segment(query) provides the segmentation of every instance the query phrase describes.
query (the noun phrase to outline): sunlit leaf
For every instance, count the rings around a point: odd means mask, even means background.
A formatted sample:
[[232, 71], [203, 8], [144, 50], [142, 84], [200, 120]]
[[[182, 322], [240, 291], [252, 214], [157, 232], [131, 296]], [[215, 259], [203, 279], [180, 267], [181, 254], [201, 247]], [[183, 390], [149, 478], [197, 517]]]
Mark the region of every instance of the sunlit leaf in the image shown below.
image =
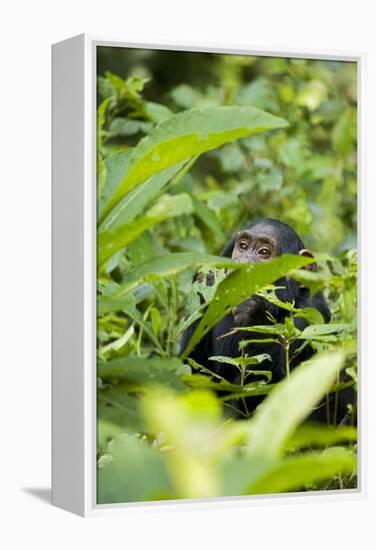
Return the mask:
[[171, 448], [166, 457], [171, 475], [179, 497], [192, 498], [200, 498], [220, 495], [220, 481], [216, 465], [215, 447], [220, 444], [217, 431], [219, 426], [221, 412], [219, 402], [212, 393], [197, 390], [179, 396], [150, 394], [142, 401], [146, 417], [153, 431], [164, 433]]
[[354, 453], [346, 449], [340, 448], [333, 448], [320, 452], [311, 452], [285, 458], [273, 467], [262, 477], [249, 486], [247, 492], [253, 494], [277, 493], [297, 490], [331, 478], [337, 475], [355, 474], [357, 461]]
[[103, 217], [105, 217], [124, 195], [130, 191], [137, 185], [156, 173], [182, 161], [228, 142], [248, 135], [286, 126], [288, 122], [260, 110], [249, 107], [214, 107], [183, 112], [170, 117], [157, 126], [148, 136], [141, 140], [132, 153], [129, 167], [118, 187], [106, 204], [103, 210]]
[[334, 382], [338, 373], [344, 362], [345, 355], [342, 350], [318, 354], [308, 361], [297, 367], [292, 373], [289, 379], [283, 380], [257, 410], [252, 421], [251, 433], [248, 444], [248, 454], [253, 457], [262, 457], [266, 459], [279, 456], [285, 442], [292, 434], [301, 421], [306, 417], [317, 402], [330, 388]]

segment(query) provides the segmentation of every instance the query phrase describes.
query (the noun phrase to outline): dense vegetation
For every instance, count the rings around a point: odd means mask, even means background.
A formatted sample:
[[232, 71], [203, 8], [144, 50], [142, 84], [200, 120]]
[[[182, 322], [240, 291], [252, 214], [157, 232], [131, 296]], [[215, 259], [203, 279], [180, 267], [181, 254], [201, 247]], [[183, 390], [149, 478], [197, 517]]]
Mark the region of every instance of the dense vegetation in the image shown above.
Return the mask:
[[[100, 48], [98, 56], [98, 318], [98, 503], [104, 503], [356, 487], [356, 403], [349, 403], [348, 424], [338, 426], [335, 416], [319, 427], [305, 422], [308, 413], [327, 394], [356, 383], [356, 307], [357, 291], [356, 216], [356, 66], [350, 63], [276, 58]], [[239, 358], [231, 360], [243, 374], [241, 385], [230, 384], [181, 354], [179, 343], [186, 327], [203, 316], [191, 340], [190, 347], [231, 308], [256, 291], [275, 301], [271, 283], [286, 273], [308, 287], [313, 294], [323, 289], [333, 316], [330, 324], [306, 311], [310, 326], [301, 333], [293, 326], [294, 304], [287, 305], [291, 314], [283, 325], [264, 329], [287, 349], [296, 338], [309, 342], [318, 352], [312, 360], [299, 366], [281, 383], [271, 384], [270, 371], [257, 371], [260, 358], [247, 357], [239, 349]], [[219, 255], [232, 233], [256, 217], [278, 217], [292, 226], [317, 255], [320, 270], [316, 273], [300, 270], [305, 258], [287, 255], [252, 269], [252, 278], [246, 267]], [[230, 401], [254, 395], [268, 395], [253, 415], [236, 420], [230, 417]], [[216, 285], [207, 288], [204, 277], [192, 283], [196, 271], [215, 271]], [[250, 368], [255, 376], [247, 379]]]

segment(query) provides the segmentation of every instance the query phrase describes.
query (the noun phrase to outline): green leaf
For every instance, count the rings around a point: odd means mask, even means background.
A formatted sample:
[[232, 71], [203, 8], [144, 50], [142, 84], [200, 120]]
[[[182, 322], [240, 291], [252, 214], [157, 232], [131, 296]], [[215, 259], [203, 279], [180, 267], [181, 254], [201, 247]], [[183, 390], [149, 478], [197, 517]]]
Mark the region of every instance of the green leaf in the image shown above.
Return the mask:
[[106, 175], [105, 184], [97, 200], [98, 204], [98, 218], [100, 218], [102, 214], [104, 206], [114, 192], [117, 186], [121, 180], [123, 175], [129, 169], [129, 163], [130, 151], [122, 152], [111, 155], [105, 160], [105, 169]]
[[155, 174], [179, 162], [239, 138], [264, 131], [287, 126], [287, 122], [283, 119], [271, 115], [263, 111], [249, 107], [213, 107], [182, 112], [168, 118], [151, 131], [149, 135], [141, 140], [132, 152], [129, 168], [116, 190], [104, 207], [102, 220], [120, 200], [126, 194], [139, 184]]
[[160, 344], [152, 329], [151, 325], [145, 320], [136, 306], [136, 297], [132, 294], [128, 294], [116, 299], [110, 297], [102, 296], [102, 298], [98, 300], [97, 312], [99, 317], [107, 313], [113, 311], [119, 311], [123, 312], [140, 326], [149, 337], [156, 347], [161, 351]]
[[128, 136], [136, 134], [141, 131], [145, 133], [149, 132], [153, 126], [152, 123], [138, 120], [128, 119], [123, 117], [113, 118], [109, 128], [109, 133], [111, 137], [122, 136]]
[[308, 308], [303, 308], [294, 314], [294, 318], [303, 318], [307, 320], [310, 324], [316, 324], [316, 325], [324, 323], [324, 319], [321, 313], [316, 309], [312, 307], [306, 307]]
[[295, 429], [331, 387], [335, 380], [338, 372], [344, 362], [345, 356], [344, 351], [337, 351], [318, 354], [312, 359], [302, 364], [294, 370], [289, 379], [283, 380], [256, 411], [251, 424], [251, 433], [248, 444], [248, 454], [253, 457], [261, 457], [265, 460], [279, 456], [287, 439], [291, 436]]
[[334, 147], [337, 152], [343, 155], [347, 155], [355, 148], [357, 133], [357, 112], [353, 109], [346, 109], [339, 118], [332, 131], [332, 142]]
[[97, 479], [98, 489], [97, 498], [98, 504], [158, 500], [174, 498], [172, 486], [166, 467], [163, 454], [148, 447], [146, 443], [141, 441], [135, 436], [121, 434], [110, 444], [109, 461], [97, 469]]
[[216, 240], [223, 241], [224, 237], [223, 231], [219, 222], [217, 218], [211, 209], [206, 206], [206, 204], [201, 201], [196, 197], [192, 194], [190, 194], [193, 204], [195, 214], [198, 218], [212, 233]]
[[161, 325], [162, 319], [159, 311], [156, 307], [152, 307], [151, 310], [151, 317], [153, 330], [156, 336], [158, 335]]
[[[182, 163], [178, 163], [172, 167], [165, 170], [150, 178], [139, 185], [122, 199], [106, 218], [99, 227], [99, 231], [108, 230], [113, 230], [120, 225], [133, 220], [154, 200], [179, 172], [182, 167]], [[119, 173], [122, 166], [126, 165], [129, 153], [121, 153], [110, 157], [113, 162], [107, 161], [107, 175], [106, 179], [107, 197], [111, 189], [113, 191], [121, 179], [124, 169], [123, 169], [119, 178]], [[104, 204], [100, 203], [99, 208], [99, 214]]]
[[[206, 375], [200, 374], [191, 374], [189, 375], [183, 375], [182, 378], [183, 381], [192, 388], [201, 389], [209, 389], [217, 391], [230, 392], [235, 392], [240, 391], [245, 387], [236, 384], [232, 384], [228, 382], [223, 379], [218, 382], [213, 380], [212, 378]], [[207, 370], [208, 374], [210, 372], [208, 368]]]
[[[268, 354], [261, 354], [256, 356], [248, 357], [243, 357], [233, 358], [225, 356], [211, 356], [209, 359], [213, 361], [232, 365], [237, 366], [241, 365], [244, 366], [253, 365], [257, 365], [261, 363], [266, 360], [271, 360], [270, 355]], [[263, 370], [259, 372], [264, 372]]]
[[253, 338], [251, 339], [245, 340], [241, 340], [239, 343], [239, 350], [242, 350], [246, 347], [251, 343], [263, 343], [261, 344], [270, 343], [275, 343], [280, 344], [280, 340], [277, 338]]
[[119, 353], [126, 345], [130, 340], [134, 334], [134, 328], [133, 323], [124, 333], [121, 337], [104, 346], [100, 347], [100, 354], [103, 356], [112, 352]]
[[356, 473], [356, 454], [344, 448], [332, 448], [321, 452], [309, 452], [292, 456], [282, 459], [264, 460], [260, 457], [254, 458], [243, 456], [225, 460], [223, 467], [224, 495], [260, 494], [279, 493], [303, 489], [308, 486], [331, 478], [336, 475], [351, 474]]
[[155, 123], [159, 123], [165, 120], [170, 117], [174, 114], [168, 107], [159, 103], [151, 102], [146, 102], [144, 105], [144, 113], [147, 117], [147, 118]]
[[294, 138], [290, 138], [282, 144], [278, 151], [281, 160], [287, 167], [292, 168], [297, 171], [298, 176], [304, 172], [306, 164], [305, 159], [305, 151], [302, 143], [298, 139]]
[[312, 262], [310, 258], [285, 254], [274, 259], [269, 262], [251, 265], [247, 265], [243, 264], [244, 268], [232, 273], [223, 281], [219, 285], [212, 301], [209, 305], [205, 313], [192, 336], [182, 356], [187, 357], [207, 331], [217, 324], [217, 322], [230, 312], [232, 308], [251, 296], [263, 287], [274, 282], [280, 278], [292, 268], [300, 268]]
[[292, 436], [287, 442], [286, 447], [287, 450], [293, 450], [305, 448], [313, 446], [315, 447], [333, 445], [339, 443], [348, 443], [357, 441], [357, 429], [353, 426], [341, 426], [337, 427], [327, 426], [323, 424], [305, 423], [303, 425], [299, 426]]
[[140, 431], [143, 427], [142, 418], [140, 414], [138, 399], [130, 395], [125, 394], [112, 388], [98, 391], [98, 419], [107, 423], [104, 427], [103, 433], [101, 427], [98, 423], [98, 440], [99, 446], [103, 448], [105, 444], [105, 440], [108, 435], [109, 428], [108, 423], [111, 423], [114, 427], [111, 433], [115, 433], [117, 427], [123, 431]]
[[339, 335], [346, 331], [351, 332], [352, 326], [351, 324], [334, 324], [311, 325], [305, 328], [301, 334], [301, 338], [312, 341], [316, 340], [319, 341], [326, 337], [333, 335]]
[[204, 391], [195, 390], [184, 394], [174, 395], [149, 392], [142, 401], [144, 413], [152, 432], [165, 434], [170, 449], [166, 454], [166, 459], [169, 464], [169, 472], [173, 480], [176, 491], [181, 498], [200, 498], [220, 495], [220, 482], [214, 458], [215, 448], [218, 444], [218, 432], [221, 410], [220, 405], [214, 394]]
[[100, 150], [102, 145], [103, 137], [103, 132], [104, 126], [106, 122], [106, 113], [110, 100], [110, 98], [106, 98], [99, 106], [97, 112], [97, 147], [100, 152]]
[[[265, 383], [255, 382], [242, 385], [228, 383], [224, 379], [217, 382], [214, 381], [206, 375], [198, 374], [194, 374], [192, 375], [183, 375], [182, 379], [189, 387], [196, 389], [209, 389], [218, 392], [226, 392], [227, 395], [221, 398], [221, 401], [225, 402], [240, 397], [251, 397], [263, 395], [267, 395], [275, 386], [275, 384], [270, 384], [266, 386]], [[256, 371], [254, 373], [269, 376], [269, 371]]]
[[195, 89], [187, 84], [180, 84], [174, 88], [170, 93], [171, 98], [177, 106], [183, 109], [189, 109], [193, 107], [198, 101], [202, 100], [201, 94]]
[[356, 455], [352, 452], [344, 448], [332, 448], [321, 452], [309, 452], [295, 456], [288, 457], [278, 463], [273, 467], [263, 476], [250, 485], [246, 492], [249, 494], [255, 494], [278, 493], [297, 490], [339, 475], [354, 474], [356, 471]]
[[118, 251], [124, 248], [147, 229], [167, 219], [180, 216], [183, 214], [189, 214], [192, 210], [192, 203], [188, 194], [183, 193], [178, 195], [163, 195], [157, 203], [141, 218], [127, 222], [117, 227], [112, 231], [103, 231], [98, 234], [98, 268], [103, 267], [110, 257]]
[[319, 107], [322, 102], [326, 99], [328, 91], [324, 83], [318, 80], [311, 80], [300, 90], [297, 96], [297, 105], [300, 105], [306, 107], [311, 111], [313, 111]]
[[221, 398], [221, 401], [224, 402], [231, 401], [235, 399], [254, 397], [265, 396], [271, 393], [273, 389], [277, 387], [277, 384], [265, 384], [265, 382], [253, 382], [248, 384], [243, 385], [240, 390], [232, 393]]
[[238, 90], [235, 100], [237, 104], [246, 105], [251, 105], [263, 109], [272, 108], [276, 111], [278, 109], [275, 98], [275, 91], [279, 88], [271, 87], [267, 79], [262, 76], [247, 83]]
[[127, 384], [143, 387], [153, 385], [163, 385], [169, 388], [181, 391], [186, 389], [185, 385], [181, 380], [181, 375], [190, 373], [190, 367], [182, 363], [179, 359], [174, 358], [168, 359], [152, 358], [128, 357], [111, 360], [105, 363], [98, 363], [97, 370], [97, 376], [104, 380], [111, 379], [118, 379]]
[[325, 286], [326, 280], [324, 276], [319, 273], [315, 273], [307, 270], [291, 270], [288, 274], [291, 278], [302, 284], [310, 290], [312, 297], [316, 294]]
[[258, 326], [258, 325], [246, 327], [238, 327], [234, 329], [234, 331], [249, 332], [253, 332], [263, 334], [277, 335], [285, 333], [286, 329], [285, 324], [275, 324], [273, 325], [262, 325]]

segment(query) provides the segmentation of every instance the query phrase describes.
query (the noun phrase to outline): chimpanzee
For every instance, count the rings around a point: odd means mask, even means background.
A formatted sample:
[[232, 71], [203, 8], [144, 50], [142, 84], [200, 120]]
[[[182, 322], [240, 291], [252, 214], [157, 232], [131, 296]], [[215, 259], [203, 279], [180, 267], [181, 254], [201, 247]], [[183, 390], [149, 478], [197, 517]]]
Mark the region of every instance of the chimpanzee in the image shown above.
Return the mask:
[[[238, 331], [228, 336], [228, 332], [237, 327], [263, 325], [271, 324], [270, 314], [277, 323], [283, 323], [289, 312], [271, 303], [261, 296], [253, 295], [238, 305], [207, 333], [191, 353], [189, 357], [232, 383], [240, 383], [240, 372], [235, 366], [208, 359], [212, 356], [224, 356], [235, 358], [240, 356], [239, 344], [241, 340], [266, 339], [267, 335], [243, 331]], [[308, 256], [313, 258], [313, 254], [307, 249], [302, 241], [292, 228], [279, 220], [264, 218], [255, 221], [237, 233], [224, 249], [223, 256], [230, 257], [239, 262], [265, 262], [284, 253]], [[275, 282], [277, 289], [276, 294], [280, 301], [294, 303], [295, 308], [313, 307], [320, 312], [325, 322], [330, 322], [331, 314], [323, 295], [319, 292], [311, 298], [308, 289], [295, 281], [285, 277]], [[272, 382], [279, 382], [286, 374], [286, 363], [285, 352], [280, 343], [261, 342], [249, 343], [243, 351], [249, 356], [268, 354], [271, 360], [266, 360], [260, 364], [259, 369], [272, 371]], [[291, 369], [299, 363], [310, 358], [314, 352], [308, 344], [298, 353], [303, 341], [295, 341], [289, 351]], [[327, 406], [324, 402], [311, 414], [311, 419], [327, 422]], [[346, 406], [348, 400], [339, 398], [337, 402], [337, 420], [345, 417], [347, 411]], [[183, 336], [181, 348], [184, 350], [198, 322], [188, 328]], [[247, 412], [253, 411], [263, 398], [247, 398]], [[302, 331], [308, 324], [306, 319], [294, 318], [295, 326]], [[314, 271], [317, 269], [317, 264], [313, 262], [304, 268]], [[334, 396], [328, 404], [331, 409], [334, 405]], [[240, 402], [238, 407], [242, 409]]]

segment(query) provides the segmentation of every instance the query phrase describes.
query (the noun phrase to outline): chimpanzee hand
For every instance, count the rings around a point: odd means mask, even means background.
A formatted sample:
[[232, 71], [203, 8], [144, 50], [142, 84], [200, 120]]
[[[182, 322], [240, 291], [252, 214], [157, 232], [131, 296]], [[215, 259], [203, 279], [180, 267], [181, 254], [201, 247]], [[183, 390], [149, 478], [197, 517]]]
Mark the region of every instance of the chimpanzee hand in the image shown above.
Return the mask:
[[260, 308], [263, 304], [263, 299], [257, 296], [253, 296], [247, 299], [233, 308], [232, 312], [236, 326], [245, 326], [249, 325], [254, 324], [258, 316], [259, 316]]

